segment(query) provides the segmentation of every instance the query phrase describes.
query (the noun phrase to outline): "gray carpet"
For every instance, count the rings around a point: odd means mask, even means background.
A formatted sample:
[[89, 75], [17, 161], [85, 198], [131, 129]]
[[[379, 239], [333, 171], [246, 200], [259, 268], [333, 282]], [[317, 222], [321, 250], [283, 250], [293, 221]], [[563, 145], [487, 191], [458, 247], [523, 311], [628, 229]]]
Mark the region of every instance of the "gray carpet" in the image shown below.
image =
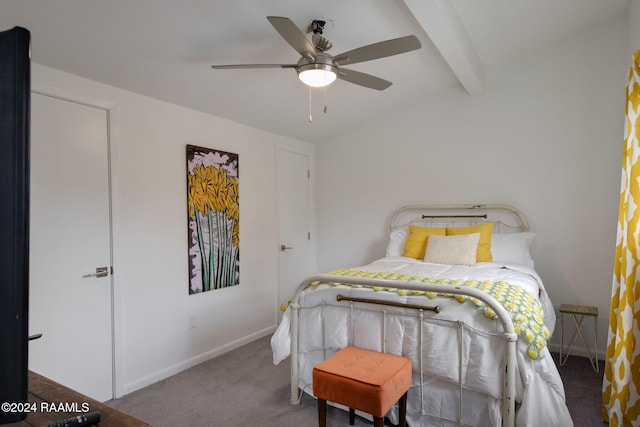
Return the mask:
[[571, 415], [574, 422], [575, 427], [605, 427], [609, 424], [602, 422], [601, 417], [602, 387], [604, 367], [604, 362], [600, 361], [598, 374], [593, 369], [588, 358], [584, 357], [570, 356], [564, 366], [558, 366], [558, 354], [553, 352], [553, 356], [564, 384], [566, 400]]
[[[227, 426], [297, 427], [317, 425], [317, 414], [316, 401], [305, 394], [299, 406], [289, 405], [289, 377], [290, 367], [288, 359], [277, 366], [273, 365], [269, 336], [256, 341], [118, 399], [106, 403], [111, 406], [144, 420], [156, 427], [204, 427]], [[568, 405], [576, 427], [606, 426], [600, 419], [600, 392], [603, 375], [594, 373], [587, 359], [572, 356], [560, 371], [564, 381]], [[328, 426], [348, 426], [348, 414], [329, 406], [327, 416]], [[366, 420], [357, 417], [355, 426], [368, 426], [373, 425]]]

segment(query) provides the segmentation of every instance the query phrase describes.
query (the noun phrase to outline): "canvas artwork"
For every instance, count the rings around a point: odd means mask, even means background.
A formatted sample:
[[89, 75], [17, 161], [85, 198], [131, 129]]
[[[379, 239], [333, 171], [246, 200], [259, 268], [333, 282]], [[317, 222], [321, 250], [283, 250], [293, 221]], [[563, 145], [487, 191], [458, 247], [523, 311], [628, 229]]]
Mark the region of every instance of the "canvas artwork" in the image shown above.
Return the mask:
[[187, 145], [187, 187], [188, 209], [189, 292], [193, 294], [239, 285], [239, 168], [238, 155], [214, 149]]

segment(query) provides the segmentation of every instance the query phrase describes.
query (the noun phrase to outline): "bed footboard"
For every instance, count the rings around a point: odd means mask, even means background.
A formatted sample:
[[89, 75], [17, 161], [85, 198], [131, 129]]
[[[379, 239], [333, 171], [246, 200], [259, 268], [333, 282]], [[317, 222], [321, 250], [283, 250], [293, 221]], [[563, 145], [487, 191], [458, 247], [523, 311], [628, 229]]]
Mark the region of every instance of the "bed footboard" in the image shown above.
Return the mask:
[[[382, 287], [442, 293], [468, 296], [480, 300], [495, 312], [503, 328], [502, 337], [506, 343], [505, 348], [504, 383], [502, 389], [502, 425], [506, 427], [515, 427], [515, 394], [516, 381], [515, 377], [517, 368], [516, 349], [517, 338], [511, 318], [503, 306], [491, 296], [477, 289], [463, 286], [455, 286], [432, 283], [413, 282], [355, 277], [347, 277], [328, 274], [321, 274], [308, 277], [298, 286], [291, 300], [290, 308], [291, 312], [290, 328], [291, 344], [290, 356], [291, 360], [291, 404], [296, 405], [300, 403], [302, 393], [299, 389], [299, 346], [300, 330], [299, 316], [301, 307], [299, 301], [301, 293], [307, 286], [314, 282], [342, 283], [367, 287]], [[437, 310], [437, 308], [413, 305], [409, 307], [421, 310]]]

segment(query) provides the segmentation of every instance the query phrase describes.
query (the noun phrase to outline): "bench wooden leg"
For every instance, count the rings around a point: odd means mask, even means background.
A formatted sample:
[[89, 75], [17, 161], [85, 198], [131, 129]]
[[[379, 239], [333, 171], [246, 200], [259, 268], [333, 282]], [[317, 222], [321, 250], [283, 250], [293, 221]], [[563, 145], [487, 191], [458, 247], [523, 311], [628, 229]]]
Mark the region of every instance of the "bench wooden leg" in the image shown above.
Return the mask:
[[383, 427], [384, 425], [384, 417], [374, 417], [374, 427]]
[[323, 399], [318, 398], [317, 401], [318, 409], [318, 413], [319, 427], [326, 427], [326, 411], [327, 401]]
[[401, 398], [399, 402], [399, 427], [406, 427], [406, 415], [407, 397], [408, 393], [405, 392], [405, 393]]
[[354, 425], [355, 423], [355, 409], [351, 408], [349, 408], [349, 421], [350, 425]]

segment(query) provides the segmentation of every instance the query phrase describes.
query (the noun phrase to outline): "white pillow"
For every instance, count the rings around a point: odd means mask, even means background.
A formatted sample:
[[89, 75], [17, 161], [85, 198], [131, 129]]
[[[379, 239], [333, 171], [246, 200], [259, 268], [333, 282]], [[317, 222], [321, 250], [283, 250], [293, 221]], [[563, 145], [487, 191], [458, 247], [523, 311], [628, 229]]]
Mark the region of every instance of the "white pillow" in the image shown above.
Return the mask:
[[386, 249], [386, 256], [388, 257], [403, 256], [404, 248], [409, 232], [406, 226], [395, 230], [390, 233], [389, 240]]
[[480, 233], [471, 233], [467, 234], [446, 236], [430, 235], [427, 244], [424, 261], [432, 263], [455, 265], [475, 265], [478, 246], [480, 238]]
[[500, 233], [492, 235], [491, 246], [492, 256], [494, 262], [499, 262], [525, 265], [531, 268], [535, 267], [530, 252], [530, 246], [537, 234], [529, 232], [521, 232], [519, 233]]

